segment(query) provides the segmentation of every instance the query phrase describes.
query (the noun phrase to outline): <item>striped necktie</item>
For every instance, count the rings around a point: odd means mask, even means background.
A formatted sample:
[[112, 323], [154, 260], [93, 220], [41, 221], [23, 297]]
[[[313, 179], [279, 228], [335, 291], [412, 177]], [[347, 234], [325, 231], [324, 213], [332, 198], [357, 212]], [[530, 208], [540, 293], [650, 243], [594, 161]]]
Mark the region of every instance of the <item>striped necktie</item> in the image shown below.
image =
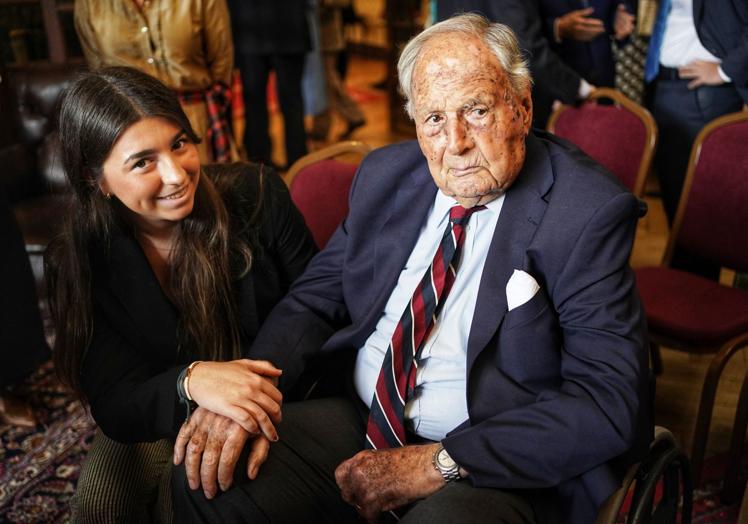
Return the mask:
[[398, 447], [406, 444], [404, 421], [404, 407], [415, 386], [417, 363], [426, 340], [454, 282], [461, 249], [464, 239], [464, 230], [472, 213], [486, 208], [482, 206], [466, 209], [461, 206], [455, 206], [450, 209], [449, 223], [432, 262], [417, 286], [398, 323], [392, 337], [379, 374], [371, 406], [367, 428], [367, 449], [378, 449]]

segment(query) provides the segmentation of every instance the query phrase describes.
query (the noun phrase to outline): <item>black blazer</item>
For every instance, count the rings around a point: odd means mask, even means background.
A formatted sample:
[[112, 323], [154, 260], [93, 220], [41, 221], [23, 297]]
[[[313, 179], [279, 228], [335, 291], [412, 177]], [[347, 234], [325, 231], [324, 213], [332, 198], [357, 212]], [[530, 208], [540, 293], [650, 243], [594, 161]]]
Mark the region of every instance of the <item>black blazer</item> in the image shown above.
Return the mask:
[[748, 105], [748, 3], [744, 0], [711, 0], [707, 3], [703, 0], [693, 0], [693, 12], [694, 22], [699, 39], [706, 49], [722, 60], [722, 69], [732, 80], [744, 102]]
[[[122, 442], [152, 441], [166, 437], [175, 437], [185, 417], [185, 407], [179, 403], [176, 391], [177, 377], [186, 364], [196, 358], [187, 351], [178, 351], [177, 332], [179, 314], [163, 292], [139, 244], [131, 234], [120, 232], [113, 236], [108, 249], [93, 250], [91, 257], [94, 324], [92, 342], [85, 357], [82, 370], [82, 386], [91, 406], [93, 417], [107, 436]], [[257, 166], [246, 164], [229, 170], [224, 165], [204, 166], [203, 172], [215, 180], [231, 217], [231, 235], [243, 237], [254, 246], [251, 271], [235, 281], [235, 297], [238, 310], [243, 352], [245, 356], [259, 328], [272, 307], [284, 296], [290, 285], [303, 270], [316, 249], [302, 217], [291, 201], [284, 183], [275, 175], [264, 176], [260, 220], [253, 225], [251, 219], [257, 205], [260, 176]]]

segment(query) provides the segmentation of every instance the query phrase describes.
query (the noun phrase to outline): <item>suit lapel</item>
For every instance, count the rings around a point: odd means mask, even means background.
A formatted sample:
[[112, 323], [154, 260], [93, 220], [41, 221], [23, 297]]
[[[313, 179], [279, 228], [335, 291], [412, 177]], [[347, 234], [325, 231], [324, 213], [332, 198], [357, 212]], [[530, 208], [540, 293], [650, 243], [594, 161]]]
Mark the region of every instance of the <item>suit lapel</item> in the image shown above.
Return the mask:
[[152, 350], [163, 354], [165, 348], [173, 355], [177, 350], [177, 315], [174, 307], [165, 296], [146, 258], [137, 242], [131, 236], [117, 235], [112, 240], [109, 259], [109, 285], [112, 291], [129, 315], [137, 330], [148, 342]]
[[694, 24], [698, 30], [702, 16], [703, 2], [702, 0], [693, 0], [693, 14]]
[[506, 195], [487, 257], [482, 276], [468, 342], [467, 361], [467, 372], [469, 377], [470, 370], [477, 357], [493, 336], [501, 324], [507, 311], [506, 284], [515, 269], [526, 269], [525, 255], [547, 206], [545, 198], [553, 183], [553, 175], [549, 157], [545, 145], [531, 134], [527, 140], [527, 151], [525, 164], [520, 174]]
[[384, 310], [384, 305], [396, 283], [418, 238], [421, 227], [428, 211], [434, 200], [437, 189], [424, 161], [421, 165], [398, 190], [393, 199], [388, 215], [381, 228], [375, 236], [375, 264], [373, 281], [391, 283], [392, 287], [382, 289], [376, 299], [374, 311]]

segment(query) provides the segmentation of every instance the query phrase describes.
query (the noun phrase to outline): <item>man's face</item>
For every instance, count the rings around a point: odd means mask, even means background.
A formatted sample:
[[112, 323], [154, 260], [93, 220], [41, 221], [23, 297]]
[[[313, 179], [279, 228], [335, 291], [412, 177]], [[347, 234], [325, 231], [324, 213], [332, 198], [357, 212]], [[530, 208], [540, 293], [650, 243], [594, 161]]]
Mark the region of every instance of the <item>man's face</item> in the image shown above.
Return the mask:
[[519, 95], [513, 92], [507, 76], [492, 53], [476, 38], [459, 35], [449, 35], [436, 38], [424, 46], [415, 65], [412, 83], [413, 110], [418, 140], [436, 184], [444, 194], [454, 197], [465, 208], [490, 202], [508, 189], [523, 165], [525, 156], [525, 138], [531, 125], [532, 107], [529, 87]]

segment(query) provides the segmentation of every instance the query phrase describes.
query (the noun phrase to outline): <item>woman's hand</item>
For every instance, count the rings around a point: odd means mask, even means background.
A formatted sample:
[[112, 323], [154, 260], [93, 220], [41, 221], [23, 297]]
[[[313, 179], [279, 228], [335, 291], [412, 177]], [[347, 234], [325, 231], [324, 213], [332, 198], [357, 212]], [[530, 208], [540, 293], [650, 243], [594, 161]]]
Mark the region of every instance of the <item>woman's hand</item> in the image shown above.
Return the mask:
[[282, 395], [276, 386], [282, 372], [266, 361], [242, 359], [226, 362], [217, 362], [205, 361], [194, 367], [189, 380], [189, 393], [197, 404], [217, 414], [225, 416], [235, 421], [253, 436], [262, 434], [273, 442], [278, 438], [274, 424], [280, 423]]

